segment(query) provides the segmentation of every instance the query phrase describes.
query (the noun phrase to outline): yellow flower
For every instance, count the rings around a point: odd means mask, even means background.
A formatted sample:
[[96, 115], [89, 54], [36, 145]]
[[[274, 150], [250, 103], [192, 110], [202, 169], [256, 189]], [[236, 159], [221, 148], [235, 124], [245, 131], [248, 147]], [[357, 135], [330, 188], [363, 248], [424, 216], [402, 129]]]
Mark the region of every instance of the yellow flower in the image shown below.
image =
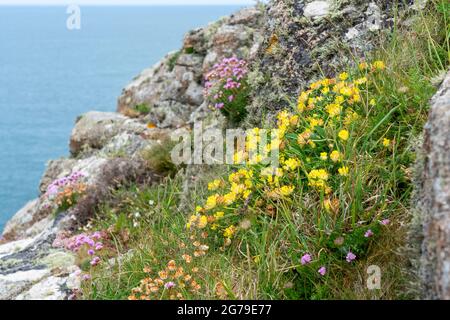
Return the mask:
[[288, 196], [293, 193], [294, 189], [294, 186], [284, 186], [279, 189], [279, 192], [282, 197], [283, 196]]
[[340, 168], [339, 167], [338, 171], [341, 176], [348, 176], [349, 170], [349, 168], [345, 166], [344, 166]]
[[340, 74], [339, 77], [340, 80], [343, 81], [347, 80], [349, 76], [347, 72], [344, 72]]
[[214, 216], [216, 220], [219, 220], [224, 217], [224, 212], [217, 212]]
[[358, 79], [355, 81], [355, 84], [360, 85], [367, 83], [368, 80], [367, 77], [363, 77]]
[[217, 179], [213, 181], [208, 184], [208, 190], [212, 191], [216, 190], [220, 187], [221, 183], [221, 181]]
[[330, 91], [329, 87], [324, 87], [321, 91], [324, 95], [329, 93]]
[[382, 61], [378, 61], [380, 60], [373, 62], [373, 68], [376, 70], [384, 70], [386, 67], [385, 63]]
[[330, 158], [333, 162], [338, 162], [340, 160], [341, 156], [339, 152], [335, 150], [332, 153], [331, 151]]
[[235, 233], [236, 229], [235, 226], [232, 225], [225, 229], [225, 230], [223, 234], [225, 238], [230, 238], [228, 239], [232, 238]]
[[217, 199], [218, 195], [213, 195], [209, 197], [208, 198], [205, 207], [206, 210], [210, 210], [217, 206]]
[[346, 87], [341, 88], [339, 92], [341, 92], [339, 93], [345, 96], [352, 96], [353, 92], [354, 91], [350, 88], [345, 86]]
[[391, 143], [391, 140], [386, 138], [384, 138], [383, 141], [383, 146], [385, 147], [389, 147]]
[[359, 68], [362, 72], [362, 70], [366, 70], [368, 68], [368, 64], [366, 62], [362, 62], [359, 64]]
[[285, 164], [283, 168], [288, 171], [293, 171], [297, 169], [300, 165], [300, 161], [294, 158], [291, 158], [287, 160], [283, 163]]
[[198, 223], [198, 228], [202, 229], [206, 227], [207, 226], [208, 220], [206, 216], [204, 215], [200, 217]]
[[229, 206], [230, 205], [234, 203], [236, 199], [236, 194], [235, 194], [232, 192], [229, 193], [224, 195], [223, 200], [225, 205]]
[[326, 152], [322, 152], [320, 155], [320, 159], [326, 161], [328, 158], [328, 154]]
[[371, 106], [375, 106], [376, 104], [376, 103], [375, 99], [371, 99], [369, 102], [370, 107]]
[[349, 139], [349, 132], [346, 130], [342, 130], [338, 133], [338, 137], [343, 140], [346, 141]]
[[326, 110], [332, 118], [340, 114], [342, 110], [342, 107], [338, 104], [330, 104], [326, 106]]
[[308, 174], [308, 178], [314, 180], [324, 180], [324, 181], [328, 180], [329, 176], [327, 171], [324, 169], [314, 169]]
[[345, 98], [341, 95], [337, 96], [335, 99], [335, 103], [338, 104], [342, 104], [345, 100]]

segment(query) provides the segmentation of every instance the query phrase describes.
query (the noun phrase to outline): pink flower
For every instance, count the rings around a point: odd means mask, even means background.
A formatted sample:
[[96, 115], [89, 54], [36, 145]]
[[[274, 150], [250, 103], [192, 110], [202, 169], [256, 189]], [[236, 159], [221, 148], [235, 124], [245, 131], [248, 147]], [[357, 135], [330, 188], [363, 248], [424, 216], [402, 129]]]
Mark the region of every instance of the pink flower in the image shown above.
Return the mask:
[[167, 282], [164, 286], [165, 288], [169, 290], [170, 289], [174, 287], [175, 287], [175, 283], [173, 282]]
[[374, 234], [370, 228], [369, 231], [368, 229], [364, 236], [367, 238], [369, 238], [373, 236]]
[[86, 281], [91, 279], [91, 276], [88, 274], [84, 274], [82, 278], [82, 280]]
[[350, 263], [354, 260], [356, 259], [356, 255], [354, 254], [350, 251], [349, 251], [346, 257], [346, 261], [349, 263]]
[[381, 224], [386, 226], [390, 224], [390, 220], [389, 219], [385, 219], [381, 221]]
[[95, 251], [96, 249], [98, 251], [103, 249], [103, 244], [101, 243], [96, 243], [95, 247]]
[[90, 249], [87, 251], [88, 255], [92, 255], [91, 256], [95, 254], [95, 251], [91, 249]]
[[312, 260], [311, 255], [307, 253], [308, 254], [303, 255], [301, 259], [301, 264], [304, 265], [309, 264]]
[[326, 274], [326, 270], [327, 271], [325, 266], [322, 266], [318, 271], [318, 273], [322, 276], [324, 276]]
[[91, 266], [95, 266], [100, 262], [100, 258], [98, 257], [94, 257], [91, 261], [91, 263], [90, 261]]

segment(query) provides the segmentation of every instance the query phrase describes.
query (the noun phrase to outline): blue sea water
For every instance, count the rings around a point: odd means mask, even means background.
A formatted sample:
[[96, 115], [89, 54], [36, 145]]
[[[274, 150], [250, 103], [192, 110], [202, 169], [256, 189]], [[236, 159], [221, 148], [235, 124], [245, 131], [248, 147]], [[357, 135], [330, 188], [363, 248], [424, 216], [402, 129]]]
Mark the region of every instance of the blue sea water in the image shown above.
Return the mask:
[[49, 159], [58, 158], [68, 154], [68, 140], [77, 116], [90, 110], [115, 111], [117, 98], [126, 84], [142, 70], [154, 64], [168, 52], [179, 48], [185, 31], [205, 25], [237, 10], [238, 6], [98, 7], [81, 7], [81, 29], [69, 31], [66, 26], [67, 15], [65, 7], [0, 7], [0, 231], [9, 218], [28, 201], [36, 197], [40, 178]]

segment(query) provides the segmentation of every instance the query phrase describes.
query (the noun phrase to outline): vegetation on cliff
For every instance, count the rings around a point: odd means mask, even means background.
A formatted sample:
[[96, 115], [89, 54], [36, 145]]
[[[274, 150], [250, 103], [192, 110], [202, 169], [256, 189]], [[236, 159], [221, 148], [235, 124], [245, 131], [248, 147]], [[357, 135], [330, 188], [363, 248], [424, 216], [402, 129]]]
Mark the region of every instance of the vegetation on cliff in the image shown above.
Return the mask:
[[[410, 263], [404, 251], [413, 185], [413, 167], [416, 149], [427, 115], [427, 105], [449, 63], [450, 54], [448, 9], [443, 1], [434, 1], [409, 19], [409, 23], [396, 26], [377, 50], [363, 61], [355, 57], [340, 74], [311, 83], [298, 97], [290, 97], [290, 108], [277, 114], [279, 137], [270, 143], [280, 146], [281, 168], [268, 174], [258, 159], [250, 164], [212, 170], [213, 179], [197, 181], [188, 208], [182, 206], [184, 187], [181, 173], [156, 185], [125, 185], [113, 193], [113, 201], [104, 204], [89, 228], [108, 232], [108, 250], [102, 250], [102, 262], [84, 266], [87, 275], [80, 298], [103, 299], [345, 299], [398, 299], [414, 297], [410, 282], [417, 282], [410, 273]], [[259, 132], [257, 128], [251, 133], [257, 142]], [[375, 276], [377, 268], [381, 271], [381, 279]], [[253, 148], [250, 138], [247, 147]]]

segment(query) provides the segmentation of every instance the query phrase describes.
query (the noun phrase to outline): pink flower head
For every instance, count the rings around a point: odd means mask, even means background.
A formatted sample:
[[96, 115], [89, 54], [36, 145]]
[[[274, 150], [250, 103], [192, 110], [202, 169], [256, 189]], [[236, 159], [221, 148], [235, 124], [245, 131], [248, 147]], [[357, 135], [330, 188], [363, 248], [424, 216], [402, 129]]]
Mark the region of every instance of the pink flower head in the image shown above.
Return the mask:
[[82, 278], [84, 281], [90, 280], [91, 278], [92, 277], [88, 274], [84, 274]]
[[95, 251], [91, 249], [89, 249], [87, 253], [89, 254], [87, 255], [93, 256], [95, 253]]
[[364, 236], [367, 238], [369, 238], [373, 236], [374, 234], [372, 230], [370, 229], [368, 230], [367, 230]]
[[349, 263], [350, 263], [354, 260], [356, 259], [356, 255], [354, 254], [350, 251], [349, 251], [346, 257], [346, 261]]
[[319, 268], [318, 273], [322, 276], [324, 276], [326, 274], [326, 270], [327, 271], [325, 266], [321, 266], [323, 267]]
[[386, 226], [390, 224], [390, 220], [389, 219], [385, 219], [381, 221], [381, 224]]
[[173, 282], [168, 282], [163, 286], [168, 290], [175, 287], [175, 283]]
[[91, 266], [95, 266], [98, 265], [99, 261], [100, 263], [100, 258], [98, 257], [94, 257], [91, 261], [91, 263], [90, 261]]
[[96, 243], [95, 247], [95, 251], [96, 249], [98, 251], [103, 249], [103, 244], [101, 243]]
[[303, 255], [301, 259], [301, 264], [304, 265], [309, 264], [312, 260], [311, 255], [307, 253], [308, 254]]

